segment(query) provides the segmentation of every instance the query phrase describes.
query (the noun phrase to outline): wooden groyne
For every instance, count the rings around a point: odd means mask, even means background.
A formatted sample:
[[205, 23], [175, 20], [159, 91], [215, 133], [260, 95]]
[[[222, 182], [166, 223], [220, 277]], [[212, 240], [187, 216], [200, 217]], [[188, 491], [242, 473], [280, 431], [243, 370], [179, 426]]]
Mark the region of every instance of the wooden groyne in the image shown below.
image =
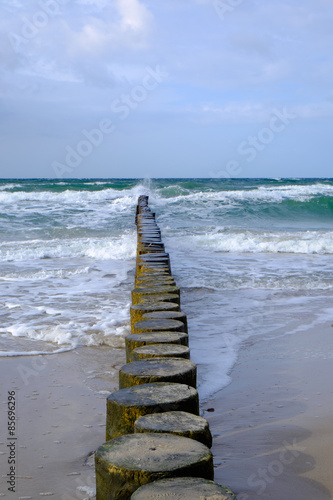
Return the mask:
[[131, 322], [131, 334], [125, 338], [127, 363], [119, 370], [119, 390], [110, 394], [107, 399], [106, 432], [106, 442], [98, 448], [95, 454], [96, 482], [96, 500], [151, 500], [159, 498], [194, 500], [210, 499], [219, 500], [235, 499], [234, 494], [214, 481], [213, 457], [210, 450], [212, 439], [208, 423], [205, 419], [199, 416], [199, 399], [196, 387], [197, 366], [190, 360], [187, 319], [180, 306], [180, 291], [172, 277], [169, 255], [165, 250], [160, 231], [155, 219], [155, 214], [149, 209], [147, 196], [139, 196], [135, 220], [137, 227], [137, 255], [135, 285], [132, 291]]

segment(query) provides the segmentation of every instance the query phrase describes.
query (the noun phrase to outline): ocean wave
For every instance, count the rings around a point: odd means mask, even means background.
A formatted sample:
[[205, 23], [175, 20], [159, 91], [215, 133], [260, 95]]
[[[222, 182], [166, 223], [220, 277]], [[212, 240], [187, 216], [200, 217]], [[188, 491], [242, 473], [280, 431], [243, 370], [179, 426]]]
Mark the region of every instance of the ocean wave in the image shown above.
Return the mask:
[[69, 258], [88, 257], [93, 259], [104, 260], [112, 259], [115, 260], [128, 260], [134, 258], [136, 253], [136, 237], [134, 232], [129, 234], [124, 234], [118, 237], [90, 238], [69, 239], [16, 241], [12, 243], [5, 242], [0, 245], [0, 261], [9, 262], [31, 261], [50, 258], [54, 259], [61, 258]]
[[8, 183], [10, 184], [6, 184], [0, 185], [0, 191], [7, 191], [18, 188], [20, 188], [23, 186], [20, 184], [14, 184]]
[[[51, 213], [56, 210], [63, 210], [67, 207], [86, 210], [87, 207], [96, 212], [106, 210], [109, 215], [115, 214], [130, 213], [136, 205], [138, 196], [143, 194], [149, 196], [151, 208], [155, 206], [161, 211], [169, 210], [178, 212], [184, 210], [206, 210], [221, 207], [232, 209], [236, 207], [244, 207], [248, 210], [258, 211], [267, 205], [268, 209], [274, 206], [283, 205], [288, 209], [288, 203], [298, 203], [305, 206], [309, 202], [308, 211], [314, 210], [318, 213], [318, 205], [321, 210], [333, 210], [333, 185], [317, 182], [310, 184], [288, 184], [262, 185], [257, 186], [251, 185], [244, 189], [244, 184], [225, 185], [219, 182], [213, 188], [203, 182], [189, 184], [184, 181], [180, 182], [176, 182], [165, 185], [161, 182], [153, 181], [139, 182], [131, 188], [115, 189], [106, 181], [104, 190], [102, 181], [92, 181], [77, 189], [72, 188], [60, 191], [55, 191], [48, 188], [38, 191], [0, 191], [0, 202], [4, 207], [4, 211], [8, 211], [7, 206], [11, 205], [11, 211], [21, 210], [23, 205], [25, 210]], [[290, 209], [296, 208], [291, 204]]]
[[55, 192], [48, 189], [41, 191], [24, 191], [8, 192], [4, 191], [0, 192], [0, 204], [8, 205], [9, 204], [19, 204], [23, 202], [32, 202], [64, 204], [68, 205], [77, 204], [98, 203], [108, 201], [112, 203], [121, 203], [127, 207], [136, 205], [138, 196], [149, 189], [141, 184], [139, 184], [130, 189], [117, 190], [109, 187], [105, 189], [89, 190], [83, 189], [79, 190], [69, 189], [59, 192]]
[[[85, 266], [83, 267], [79, 267], [75, 269], [44, 269], [40, 270], [40, 269], [34, 271], [32, 270], [20, 271], [9, 273], [5, 275], [0, 275], [1, 280], [10, 282], [19, 281], [24, 282], [28, 281], [41, 280], [46, 280], [52, 278], [57, 278], [64, 279], [76, 276], [82, 274], [87, 274], [91, 271], [89, 266]], [[16, 305], [12, 305], [12, 307], [19, 307]]]
[[315, 231], [297, 232], [293, 233], [289, 232], [270, 232], [260, 233], [252, 231], [238, 231], [232, 232], [228, 230], [227, 231], [189, 236], [183, 239], [183, 242], [187, 242], [188, 246], [195, 246], [209, 249], [215, 252], [263, 253], [281, 253], [304, 254], [333, 254], [333, 232]]
[[[53, 354], [71, 350], [77, 347], [107, 345], [115, 347], [123, 347], [123, 337], [129, 333], [128, 320], [128, 303], [113, 301], [112, 309], [105, 307], [105, 301], [93, 318], [90, 312], [82, 311], [79, 317], [74, 309], [56, 309], [46, 306], [32, 306], [24, 307], [20, 304], [20, 309], [8, 324], [1, 327], [1, 341], [8, 340], [7, 346], [11, 347], [10, 339], [19, 341], [20, 350], [9, 349], [5, 351], [0, 349], [0, 356], [11, 356], [45, 354]], [[44, 349], [36, 349], [36, 346], [41, 347], [45, 345]]]
[[[316, 183], [312, 185], [292, 185], [270, 186], [262, 186], [246, 189], [222, 190], [189, 192], [180, 186], [174, 185], [167, 188], [156, 189], [156, 193], [152, 193], [152, 199], [158, 204], [186, 202], [220, 202], [224, 203], [259, 202], [266, 202], [280, 203], [286, 200], [292, 200], [304, 202], [318, 196], [324, 196], [333, 197], [333, 186], [326, 184]], [[163, 196], [168, 188], [173, 191], [180, 190], [182, 193], [172, 197]]]

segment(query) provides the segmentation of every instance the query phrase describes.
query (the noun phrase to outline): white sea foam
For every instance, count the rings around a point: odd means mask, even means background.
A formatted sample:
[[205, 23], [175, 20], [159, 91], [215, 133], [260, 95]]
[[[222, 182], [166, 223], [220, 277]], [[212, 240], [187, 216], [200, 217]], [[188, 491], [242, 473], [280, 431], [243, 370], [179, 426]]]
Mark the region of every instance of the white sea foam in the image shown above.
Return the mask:
[[172, 204], [191, 201], [194, 202], [212, 202], [217, 201], [225, 203], [233, 203], [245, 201], [256, 202], [272, 202], [279, 203], [287, 199], [298, 201], [307, 201], [316, 196], [333, 196], [333, 185], [317, 183], [310, 185], [300, 185], [296, 186], [292, 185], [276, 186], [261, 186], [253, 188], [245, 189], [213, 191], [201, 191], [173, 197], [163, 197], [159, 195], [160, 189], [154, 193], [150, 193], [151, 200], [158, 205]]
[[51, 203], [56, 205], [87, 205], [87, 203], [94, 203], [109, 202], [111, 209], [113, 204], [127, 208], [136, 206], [138, 196], [142, 193], [142, 186], [138, 185], [131, 189], [119, 191], [115, 189], [109, 188], [93, 191], [84, 190], [78, 191], [69, 189], [62, 192], [38, 191], [34, 191], [0, 192], [0, 204], [21, 204], [24, 202]]
[[12, 282], [16, 281], [25, 282], [28, 280], [46, 280], [52, 278], [69, 278], [72, 276], [79, 274], [88, 274], [91, 269], [87, 266], [79, 268], [70, 270], [71, 269], [55, 269], [41, 270], [37, 269], [33, 270], [17, 270], [16, 272], [8, 273], [2, 277], [0, 274], [0, 280]]
[[190, 236], [186, 237], [190, 246], [194, 245], [212, 250], [216, 252], [264, 253], [282, 253], [305, 254], [333, 254], [333, 232], [316, 231], [298, 232], [293, 233], [289, 232], [270, 232], [260, 233], [252, 231], [238, 231], [236, 232], [226, 231], [199, 235]]
[[20, 184], [6, 184], [4, 185], [0, 185], [0, 191], [4, 191], [11, 190], [16, 188], [20, 188], [23, 186]]
[[[112, 297], [112, 288], [109, 301], [105, 290], [99, 289], [104, 293], [95, 297], [92, 289], [86, 297], [83, 293], [78, 305], [78, 296], [72, 291], [72, 299], [69, 295], [66, 300], [66, 307], [64, 303], [65, 297], [59, 296], [48, 300], [58, 305], [59, 309], [49, 306], [39, 305], [33, 306], [23, 299], [15, 314], [10, 317], [7, 325], [5, 321], [1, 328], [2, 339], [21, 339], [21, 344], [25, 342], [25, 351], [13, 350], [1, 351], [1, 356], [9, 356], [29, 354], [47, 354], [58, 353], [73, 349], [80, 346], [89, 346], [108, 345], [118, 347], [123, 345], [123, 337], [129, 333], [129, 303], [124, 302], [124, 296], [118, 298], [115, 289]], [[41, 349], [36, 350], [37, 343], [39, 347], [44, 344], [48, 346], [48, 350]], [[38, 293], [33, 300], [38, 301]]]
[[97, 489], [86, 486], [80, 486], [76, 488], [78, 489], [77, 490], [88, 496], [83, 499], [85, 500], [89, 500], [96, 496], [96, 490]]
[[26, 356], [30, 356], [47, 355], [58, 354], [72, 350], [72, 348], [60, 348], [62, 349], [57, 349], [53, 351], [31, 351], [27, 350], [23, 351], [4, 351], [0, 350], [0, 357], [11, 357]]
[[[187, 236], [180, 239], [171, 237], [165, 238], [165, 242], [172, 257], [172, 269], [177, 281], [181, 280], [178, 285], [188, 290], [197, 290], [202, 294], [207, 294], [212, 298], [212, 293], [222, 290], [239, 290], [243, 289], [260, 290], [291, 290], [300, 291], [333, 290], [333, 266], [331, 254], [323, 253], [304, 253], [268, 251], [250, 251], [247, 245], [245, 251], [241, 251], [238, 244], [237, 250], [221, 251], [219, 239], [206, 242], [205, 236], [195, 236]], [[295, 246], [298, 241], [295, 236]], [[233, 241], [232, 233], [229, 238]], [[220, 306], [216, 304], [217, 311]], [[220, 234], [215, 235], [219, 238]]]
[[[135, 256], [136, 248], [136, 234], [132, 232], [117, 237], [91, 238], [79, 238], [47, 240], [37, 240], [15, 241], [11, 243], [4, 242], [0, 244], [0, 261], [12, 261], [16, 262], [23, 261], [32, 261], [46, 258], [50, 259], [88, 257], [94, 259], [104, 260], [109, 259], [124, 260], [131, 259]], [[73, 271], [69, 271], [61, 269], [56, 271], [64, 276], [72, 274]], [[85, 266], [83, 269], [76, 270], [75, 273], [88, 272]], [[43, 271], [39, 271], [42, 278], [46, 277]]]
[[123, 346], [123, 337], [129, 333], [129, 315], [130, 283], [128, 273], [134, 266], [134, 259], [136, 248], [136, 237], [132, 231], [119, 236], [88, 238], [73, 238], [49, 240], [42, 239], [8, 243], [1, 243], [0, 254], [5, 263], [1, 267], [0, 280], [4, 281], [2, 306], [3, 318], [0, 330], [0, 355], [5, 356], [46, 353], [59, 353], [81, 346], [97, 346], [105, 344], [116, 347]]
[[[241, 343], [254, 334], [266, 334], [288, 323], [292, 333], [294, 318], [304, 315], [303, 302], [296, 304], [292, 294], [310, 295], [333, 290], [333, 270], [330, 262], [333, 251], [333, 231], [303, 231], [301, 226], [291, 231], [286, 218], [281, 227], [268, 225], [261, 231], [253, 218], [249, 227], [244, 221], [245, 230], [239, 228], [237, 216], [233, 219], [233, 209], [242, 206], [256, 207], [261, 204], [277, 204], [287, 200], [303, 202], [318, 196], [333, 196], [333, 186], [319, 182], [309, 185], [287, 185], [252, 187], [245, 189], [206, 191], [196, 192], [178, 185], [176, 180], [173, 186], [154, 189], [154, 183], [143, 183], [126, 190], [107, 188], [96, 191], [81, 190], [26, 192], [0, 191], [0, 200], [9, 236], [0, 244], [1, 278], [4, 282], [2, 306], [3, 319], [0, 332], [0, 356], [10, 356], [60, 353], [81, 346], [103, 346], [123, 347], [125, 335], [129, 333], [129, 310], [136, 246], [134, 212], [138, 195], [145, 194], [150, 197], [150, 206], [157, 214], [157, 222], [162, 226], [163, 240], [170, 254], [173, 273], [182, 291], [182, 307], [189, 319], [191, 356], [198, 365], [198, 379], [201, 398], [207, 398], [230, 381], [230, 371], [236, 360]], [[227, 221], [223, 218], [221, 207], [231, 216]], [[103, 181], [91, 181], [91, 185], [103, 185]]]
[[[154, 189], [148, 184], [139, 184], [130, 189], [120, 190], [109, 188], [93, 191], [84, 190], [78, 191], [69, 189], [58, 193], [47, 191], [30, 191], [6, 192], [10, 185], [3, 186], [0, 195], [0, 204], [22, 205], [22, 202], [33, 202], [47, 204], [76, 206], [108, 202], [108, 209], [118, 211], [134, 207], [137, 201], [138, 196], [144, 194], [149, 196], [151, 204], [159, 206], [167, 205], [183, 202], [216, 202], [229, 203], [245, 201], [260, 202], [281, 202], [287, 199], [298, 201], [307, 201], [316, 196], [333, 196], [333, 185], [318, 183], [307, 185], [258, 186], [254, 188], [229, 190], [192, 192], [187, 189], [180, 189], [181, 195], [168, 197], [163, 195], [166, 189], [178, 188], [177, 185], [162, 188]], [[13, 183], [12, 188], [16, 187]]]
[[[270, 289], [265, 286], [258, 289], [254, 287], [229, 289], [225, 287], [214, 290], [200, 288], [200, 282], [196, 281], [196, 287], [183, 289], [182, 308], [187, 315], [190, 334], [191, 359], [198, 365], [198, 389], [201, 401], [206, 401], [230, 382], [230, 373], [237, 359], [240, 347], [246, 342], [253, 342], [252, 337], [257, 337], [261, 341], [292, 334], [316, 327], [321, 328], [330, 326], [332, 322], [331, 291], [317, 290], [305, 293], [299, 288]], [[181, 269], [177, 283], [182, 289], [183, 283], [187, 281], [187, 270]], [[215, 276], [227, 270], [230, 260], [222, 270], [217, 263], [215, 270]], [[248, 271], [256, 273], [261, 266], [251, 270], [250, 260], [244, 267], [244, 275], [248, 265]], [[282, 268], [281, 272], [287, 276], [287, 270]], [[212, 271], [207, 278], [208, 282], [213, 275]], [[304, 282], [308, 279], [305, 271]]]
[[209, 345], [205, 346], [201, 339], [197, 339], [197, 345], [191, 349], [191, 358], [198, 366], [198, 389], [201, 401], [205, 401], [219, 390], [229, 384], [231, 380], [229, 374], [237, 359], [239, 347], [243, 339], [232, 334], [219, 333], [221, 334], [209, 337]]

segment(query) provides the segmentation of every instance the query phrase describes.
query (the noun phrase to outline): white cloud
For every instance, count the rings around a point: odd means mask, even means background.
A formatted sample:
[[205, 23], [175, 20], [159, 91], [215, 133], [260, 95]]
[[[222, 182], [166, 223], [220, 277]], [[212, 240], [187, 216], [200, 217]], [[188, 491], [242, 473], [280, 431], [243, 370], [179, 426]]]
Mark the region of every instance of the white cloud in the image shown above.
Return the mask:
[[24, 7], [24, 3], [23, 3], [19, 0], [2, 0], [1, 5], [2, 3], [2, 8], [8, 11], [9, 12], [16, 12], [19, 7], [20, 9]]
[[[66, 27], [68, 39], [68, 53], [72, 55], [87, 54], [96, 55], [108, 48], [111, 48], [111, 43], [116, 41], [114, 31], [112, 31], [112, 26], [109, 30], [107, 23], [97, 18], [86, 18], [84, 26], [78, 30], [73, 29], [68, 23]], [[115, 43], [113, 43], [114, 47]]]
[[[135, 50], [142, 48], [147, 48], [150, 29], [153, 20], [153, 16], [146, 6], [138, 0], [116, 0], [112, 3], [102, 0], [79, 0], [79, 4], [91, 7], [88, 15], [82, 16], [82, 22], [80, 27], [76, 29], [71, 20], [67, 21], [68, 25], [68, 31], [72, 32], [71, 42], [76, 50], [78, 49], [90, 53], [99, 53], [106, 49], [115, 52], [121, 50], [123, 47]], [[102, 10], [104, 15], [99, 15]]]
[[41, 58], [37, 60], [29, 67], [21, 71], [21, 75], [28, 77], [35, 77], [56, 82], [66, 82], [75, 83], [82, 82], [82, 79], [74, 76], [72, 72], [63, 69], [59, 69], [56, 64], [55, 61], [45, 60]]
[[[333, 17], [333, 0], [297, 0], [243, 0], [221, 20], [216, 13], [213, 0], [78, 0], [58, 0], [60, 11], [55, 15], [49, 15], [47, 22], [15, 52], [9, 43], [8, 31], [21, 35], [25, 18], [32, 22], [48, 0], [0, 0], [2, 11], [0, 22], [0, 89], [17, 130], [21, 122], [38, 112], [42, 131], [66, 143], [80, 131], [84, 119], [87, 128], [96, 126], [99, 118], [110, 112], [110, 102], [128, 92], [141, 82], [147, 66], [154, 67], [158, 64], [166, 68], [170, 76], [147, 101], [137, 106], [122, 128], [125, 133], [136, 119], [143, 134], [163, 128], [164, 137], [175, 137], [172, 125], [174, 121], [185, 134], [187, 124], [192, 128], [194, 142], [199, 141], [202, 129], [217, 137], [220, 129], [224, 129], [227, 141], [231, 129], [236, 130], [267, 123], [273, 109], [286, 107], [308, 126], [325, 131], [333, 112], [332, 97], [333, 43], [332, 25]], [[36, 133], [36, 152], [40, 140]]]
[[298, 105], [294, 107], [294, 112], [299, 118], [308, 119], [322, 118], [333, 117], [333, 102], [327, 101], [322, 102], [315, 102]]
[[287, 109], [288, 113], [292, 114], [299, 120], [309, 120], [321, 118], [333, 117], [333, 102], [327, 101], [296, 104], [289, 107], [284, 105], [282, 101], [278, 104], [274, 104], [261, 102], [230, 102], [222, 106], [217, 106], [213, 104], [207, 104], [192, 110], [192, 112], [202, 116], [202, 122], [206, 124], [213, 123], [264, 123], [268, 121], [275, 109]]
[[103, 54], [108, 58], [107, 53], [114, 55], [121, 52], [123, 49], [136, 51], [148, 47], [148, 40], [152, 16], [145, 6], [144, 6], [137, 0], [117, 0], [115, 4], [116, 10], [108, 10], [105, 16], [85, 16], [83, 25], [78, 29], [72, 26], [71, 23], [66, 21], [67, 25], [68, 45], [70, 54], [81, 54], [96, 55]]
[[[18, 74], [40, 76], [41, 87], [46, 79], [62, 82], [86, 81], [88, 85], [101, 86], [110, 85], [116, 77], [110, 68], [113, 64], [118, 66], [118, 76], [121, 77], [121, 66], [123, 62], [128, 67], [140, 51], [148, 49], [153, 16], [147, 7], [139, 0], [116, 0], [112, 2], [104, 0], [78, 0], [74, 2], [59, 3], [56, 15], [45, 12], [42, 7], [43, 2], [36, 3], [28, 0], [23, 7], [17, 0], [10, 3], [5, 0], [5, 6], [10, 6], [12, 12], [5, 11], [0, 23], [0, 54], [1, 58], [0, 63], [5, 72], [12, 72]], [[136, 66], [146, 67], [146, 62], [139, 64], [135, 62]]]
[[121, 16], [121, 25], [124, 30], [133, 30], [136, 32], [146, 33], [149, 28], [150, 23], [152, 19], [152, 16], [146, 6], [141, 3], [137, 0], [117, 0], [116, 4], [118, 11]]
[[274, 106], [265, 104], [261, 102], [247, 102], [243, 103], [237, 102], [230, 102], [222, 106], [215, 106], [212, 104], [205, 105], [201, 107], [202, 116], [204, 123], [211, 123], [215, 122], [220, 123], [263, 123], [268, 120], [272, 113]]

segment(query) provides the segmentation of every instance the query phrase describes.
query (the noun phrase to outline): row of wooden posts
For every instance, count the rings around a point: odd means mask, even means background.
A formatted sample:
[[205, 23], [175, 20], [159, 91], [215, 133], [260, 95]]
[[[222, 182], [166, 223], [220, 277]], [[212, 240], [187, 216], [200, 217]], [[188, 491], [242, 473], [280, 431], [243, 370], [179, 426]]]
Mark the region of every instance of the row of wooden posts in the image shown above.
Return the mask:
[[212, 439], [208, 423], [205, 419], [199, 416], [199, 401], [196, 385], [197, 366], [189, 359], [187, 317], [180, 309], [180, 291], [173, 278], [169, 258], [161, 238], [161, 232], [149, 207], [147, 196], [139, 196], [136, 217], [138, 243], [135, 287], [132, 292], [131, 321], [131, 334], [125, 338], [127, 363], [119, 370], [119, 390], [110, 394], [107, 399], [106, 442], [96, 450], [95, 457], [97, 500], [147, 500], [170, 498], [174, 500], [200, 500], [204, 499], [225, 500], [235, 499], [234, 495], [226, 488], [214, 482], [213, 456], [210, 450]]

